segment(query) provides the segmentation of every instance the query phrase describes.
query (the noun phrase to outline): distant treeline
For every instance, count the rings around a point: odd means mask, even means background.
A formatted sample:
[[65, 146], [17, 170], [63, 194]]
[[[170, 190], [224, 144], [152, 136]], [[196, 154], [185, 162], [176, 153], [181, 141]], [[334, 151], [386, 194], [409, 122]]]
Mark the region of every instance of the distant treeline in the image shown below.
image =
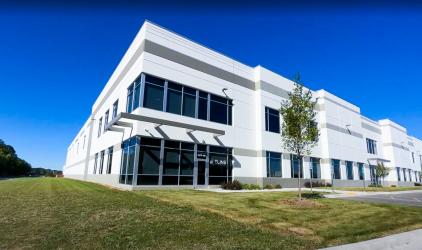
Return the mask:
[[32, 170], [30, 172], [30, 176], [49, 176], [51, 177], [60, 176], [62, 175], [62, 171], [56, 170], [47, 169], [43, 168], [32, 168]]
[[28, 176], [31, 170], [31, 165], [27, 162], [24, 160], [18, 157], [15, 150], [12, 146], [7, 144], [2, 140], [0, 138], [0, 176]]

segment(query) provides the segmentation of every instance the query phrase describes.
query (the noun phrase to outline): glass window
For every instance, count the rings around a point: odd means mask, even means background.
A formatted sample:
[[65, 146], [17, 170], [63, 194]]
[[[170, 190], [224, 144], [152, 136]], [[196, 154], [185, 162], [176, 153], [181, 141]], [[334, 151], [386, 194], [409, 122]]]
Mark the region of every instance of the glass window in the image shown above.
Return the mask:
[[231, 149], [226, 148], [222, 147], [210, 146], [209, 161], [209, 185], [217, 185], [231, 181], [232, 177], [232, 154]]
[[341, 179], [340, 168], [340, 160], [338, 160], [332, 159], [332, 171], [333, 179]]
[[128, 89], [127, 102], [127, 113], [131, 113], [133, 109], [132, 110], [133, 104], [132, 106], [133, 102], [133, 94], [134, 86], [132, 83]]
[[367, 152], [370, 154], [377, 154], [377, 152], [376, 141], [375, 141], [371, 139], [367, 138], [366, 140], [367, 144]]
[[181, 114], [182, 100], [182, 86], [171, 82], [168, 82], [167, 102], [167, 112], [169, 112], [175, 114]]
[[191, 117], [195, 117], [196, 97], [196, 90], [185, 86], [184, 88], [183, 86], [183, 115]]
[[353, 180], [354, 176], [353, 175], [353, 162], [349, 161], [346, 161], [346, 168], [347, 176], [348, 180]]
[[265, 108], [265, 127], [266, 131], [277, 133], [280, 133], [280, 115], [278, 111], [277, 110], [266, 107]]
[[139, 76], [139, 78], [135, 83], [134, 95], [133, 106], [132, 111], [139, 107], [140, 105], [141, 86], [141, 79]]
[[100, 152], [100, 163], [99, 170], [99, 174], [102, 174], [103, 172], [104, 156], [104, 150]]
[[300, 159], [295, 155], [290, 155], [291, 163], [291, 174], [292, 178], [299, 178], [299, 171], [300, 173], [300, 178], [303, 178], [303, 164], [300, 164]]
[[369, 166], [370, 172], [370, 176], [372, 185], [373, 184], [378, 184], [378, 183], [375, 172], [375, 166], [371, 165]]
[[106, 130], [106, 128], [108, 124], [109, 114], [109, 110], [107, 110], [104, 117], [104, 133]]
[[96, 174], [97, 168], [98, 154], [98, 153], [95, 154], [94, 163], [93, 174]]
[[102, 116], [99, 120], [98, 132], [97, 136], [100, 137], [102, 128]]
[[311, 173], [310, 173], [313, 179], [319, 179], [320, 177], [320, 159], [318, 158], [311, 157]]
[[358, 167], [359, 177], [360, 180], [364, 180], [364, 164], [362, 163], [358, 163]]
[[160, 154], [161, 140], [152, 138], [141, 138], [140, 153], [139, 159], [138, 174], [138, 178], [137, 185], [158, 185], [159, 179]]
[[147, 108], [155, 109], [156, 110], [163, 111], [164, 86], [164, 80], [154, 77], [147, 75], [146, 74], [145, 81], [145, 87], [144, 102], [143, 106]]
[[135, 160], [136, 148], [139, 143], [139, 137], [133, 137], [129, 139], [128, 139], [122, 143], [122, 161], [121, 168], [120, 183], [124, 184], [131, 185], [133, 180]]
[[109, 147], [108, 150], [107, 165], [106, 174], [111, 174], [112, 163], [113, 153], [113, 147]]
[[179, 173], [179, 156], [180, 150], [178, 149], [173, 149], [165, 148], [164, 153], [164, 157], [163, 174], [166, 175], [176, 175], [176, 177]]
[[408, 169], [409, 177], [409, 181], [412, 182], [412, 178], [411, 171], [412, 170]]
[[281, 153], [271, 152], [266, 152], [267, 170], [267, 177], [282, 177], [282, 169], [281, 171], [282, 162]]
[[399, 181], [401, 181], [401, 178], [400, 167], [396, 167], [397, 179]]
[[412, 161], [414, 164], [415, 162], [415, 157], [414, 152], [411, 153]]
[[116, 100], [113, 105], [112, 118], [113, 119], [117, 116], [118, 108], [118, 100]]
[[201, 91], [199, 91], [198, 109], [198, 118], [204, 120], [208, 120], [208, 93]]
[[227, 106], [226, 99], [215, 95], [211, 95], [210, 104], [210, 121], [216, 122], [218, 123], [227, 124]]
[[403, 168], [402, 170], [403, 174], [403, 177], [404, 181], [407, 181], [406, 171], [407, 170]]

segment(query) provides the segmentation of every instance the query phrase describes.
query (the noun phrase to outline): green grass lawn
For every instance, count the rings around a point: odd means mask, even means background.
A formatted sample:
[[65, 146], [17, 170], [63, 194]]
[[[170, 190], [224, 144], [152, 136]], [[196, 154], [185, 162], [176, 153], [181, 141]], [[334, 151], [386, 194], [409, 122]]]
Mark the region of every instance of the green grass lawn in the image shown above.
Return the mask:
[[[403, 191], [418, 190], [422, 190], [422, 187], [418, 186], [413, 186], [411, 187], [366, 187], [365, 189], [362, 187], [334, 187], [335, 190], [354, 191], [359, 191], [364, 192], [362, 191], [371, 192], [392, 192]], [[319, 190], [319, 188], [326, 189], [332, 189], [332, 187], [318, 187]]]
[[416, 208], [363, 203], [326, 199], [314, 200], [299, 208], [293, 201], [296, 194], [279, 192], [257, 193], [215, 193], [191, 190], [121, 191], [107, 188], [99, 185], [66, 179], [42, 178], [25, 178], [0, 181], [0, 249], [33, 248], [37, 249], [78, 248], [86, 249], [135, 248], [164, 249], [309, 249], [361, 240], [422, 227], [422, 209]]

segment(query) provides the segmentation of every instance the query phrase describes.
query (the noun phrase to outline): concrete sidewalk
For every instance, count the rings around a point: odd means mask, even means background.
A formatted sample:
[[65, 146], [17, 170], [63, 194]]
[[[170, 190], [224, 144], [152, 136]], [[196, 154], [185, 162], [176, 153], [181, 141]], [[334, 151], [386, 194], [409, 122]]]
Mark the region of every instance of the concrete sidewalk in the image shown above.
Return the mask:
[[422, 250], [422, 241], [421, 243], [422, 235], [422, 229], [412, 231], [398, 234], [376, 239], [350, 244], [333, 247], [325, 248], [327, 250], [388, 250]]

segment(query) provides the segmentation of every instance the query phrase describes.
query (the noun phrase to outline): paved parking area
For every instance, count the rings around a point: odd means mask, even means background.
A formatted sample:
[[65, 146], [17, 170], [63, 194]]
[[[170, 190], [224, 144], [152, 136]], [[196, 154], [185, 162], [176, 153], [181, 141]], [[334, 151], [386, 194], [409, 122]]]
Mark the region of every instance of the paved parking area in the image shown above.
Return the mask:
[[422, 207], [422, 192], [420, 191], [416, 191], [412, 192], [402, 192], [385, 194], [363, 195], [359, 195], [348, 197], [341, 197], [341, 199], [350, 200], [370, 202], [383, 203], [392, 204], [396, 204]]

